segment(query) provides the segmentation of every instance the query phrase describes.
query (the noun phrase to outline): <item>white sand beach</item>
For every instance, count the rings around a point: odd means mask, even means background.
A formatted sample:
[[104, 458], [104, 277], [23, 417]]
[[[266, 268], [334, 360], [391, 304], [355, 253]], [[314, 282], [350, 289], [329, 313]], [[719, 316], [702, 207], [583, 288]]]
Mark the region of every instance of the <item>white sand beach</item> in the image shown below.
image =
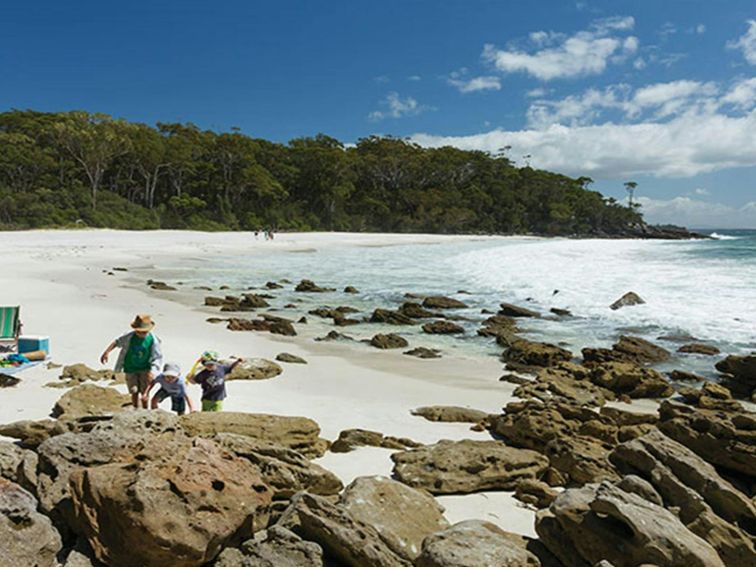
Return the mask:
[[[99, 355], [111, 340], [125, 331], [136, 313], [150, 313], [157, 322], [156, 334], [161, 338], [166, 359], [178, 362], [186, 371], [200, 352], [213, 348], [223, 355], [272, 358], [283, 351], [306, 357], [308, 365], [287, 364], [282, 375], [267, 381], [229, 382], [225, 410], [311, 417], [320, 424], [323, 436], [333, 441], [343, 429], [364, 428], [429, 444], [442, 439], [488, 439], [490, 435], [471, 431], [468, 424], [433, 423], [409, 413], [415, 407], [430, 405], [459, 405], [497, 413], [511, 399], [512, 385], [498, 380], [502, 366], [494, 357], [473, 359], [451, 356], [436, 360], [419, 360], [393, 352], [381, 352], [313, 341], [305, 337], [282, 338], [255, 332], [235, 333], [205, 322], [211, 311], [185, 306], [168, 292], [150, 292], [143, 282], [138, 286], [129, 271], [106, 274], [113, 267], [161, 266], [166, 260], [188, 255], [196, 259], [235, 252], [273, 254], [289, 251], [356, 246], [388, 246], [411, 243], [433, 243], [461, 237], [418, 235], [325, 234], [280, 234], [273, 243], [255, 239], [249, 233], [146, 232], [88, 231], [35, 231], [2, 234], [5, 252], [0, 274], [0, 304], [21, 306], [25, 334], [50, 336], [53, 362], [60, 364], [84, 363], [99, 369]], [[481, 493], [472, 495], [439, 497], [451, 522], [474, 518], [489, 520], [510, 531], [533, 536], [533, 512], [504, 493]], [[59, 371], [41, 365], [18, 374], [22, 381], [18, 386], [1, 390], [0, 423], [46, 417], [63, 390], [43, 386], [58, 377]], [[391, 474], [390, 450], [363, 448], [344, 454], [327, 453], [318, 462], [341, 477], [345, 484], [360, 475]], [[191, 395], [199, 402], [199, 387], [192, 386]]]

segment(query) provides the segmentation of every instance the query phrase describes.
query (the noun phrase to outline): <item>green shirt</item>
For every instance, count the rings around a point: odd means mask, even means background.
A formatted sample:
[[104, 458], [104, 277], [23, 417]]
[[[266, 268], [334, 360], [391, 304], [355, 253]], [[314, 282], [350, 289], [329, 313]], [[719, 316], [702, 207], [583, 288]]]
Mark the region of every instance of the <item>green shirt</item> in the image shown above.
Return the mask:
[[154, 339], [151, 333], [144, 337], [140, 337], [134, 333], [129, 342], [124, 360], [124, 372], [129, 373], [145, 372], [150, 371], [151, 366], [150, 358]]

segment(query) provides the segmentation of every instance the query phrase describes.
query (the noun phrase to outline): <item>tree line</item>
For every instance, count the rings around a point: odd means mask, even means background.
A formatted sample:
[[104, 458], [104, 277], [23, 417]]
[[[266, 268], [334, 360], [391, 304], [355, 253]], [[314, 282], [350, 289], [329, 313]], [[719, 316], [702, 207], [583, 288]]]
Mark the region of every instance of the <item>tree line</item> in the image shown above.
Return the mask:
[[627, 207], [588, 188], [591, 178], [574, 178], [529, 167], [518, 168], [505, 156], [445, 147], [430, 150], [400, 138], [369, 136], [350, 146], [326, 135], [298, 138], [284, 144], [246, 136], [236, 128], [220, 133], [201, 129], [192, 124], [157, 123], [155, 127], [88, 112], [49, 113], [14, 110], [0, 114], [0, 229], [82, 226], [136, 229], [159, 228], [211, 230], [330, 230], [351, 231], [573, 235], [619, 235], [629, 233], [643, 222], [637, 207]]

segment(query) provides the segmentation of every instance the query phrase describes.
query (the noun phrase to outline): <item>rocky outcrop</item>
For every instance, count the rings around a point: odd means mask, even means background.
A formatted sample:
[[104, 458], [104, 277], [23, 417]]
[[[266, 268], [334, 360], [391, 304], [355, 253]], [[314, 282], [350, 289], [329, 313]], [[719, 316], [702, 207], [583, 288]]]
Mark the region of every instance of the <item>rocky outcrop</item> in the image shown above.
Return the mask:
[[724, 564], [713, 547], [689, 530], [672, 512], [633, 493], [629, 493], [607, 482], [563, 491], [548, 509], [537, 513], [536, 531], [547, 548], [567, 567], [584, 567], [605, 560], [618, 567], [643, 565], [705, 567], [724, 567]]
[[675, 391], [662, 374], [652, 369], [640, 367], [633, 363], [619, 362], [607, 362], [593, 368], [589, 378], [594, 384], [620, 395], [625, 395], [631, 398], [661, 398], [671, 396]]
[[226, 376], [226, 380], [261, 380], [273, 378], [279, 375], [283, 372], [283, 368], [274, 362], [263, 358], [246, 358], [235, 366], [231, 373]]
[[125, 375], [116, 373], [110, 370], [96, 370], [89, 367], [84, 364], [77, 364], [64, 366], [59, 377], [60, 382], [49, 384], [50, 386], [61, 387], [73, 387], [88, 381], [113, 381], [122, 382]]
[[719, 354], [721, 352], [716, 346], [700, 343], [690, 343], [681, 346], [676, 351], [680, 353], [697, 354], [711, 356]]
[[316, 422], [306, 417], [283, 416], [234, 412], [198, 412], [182, 416], [179, 420], [180, 425], [189, 436], [212, 437], [221, 433], [229, 433], [246, 436], [263, 444], [276, 445], [295, 450], [307, 456], [322, 456], [327, 449], [328, 443], [319, 437], [320, 428]]
[[400, 312], [386, 309], [375, 309], [370, 318], [370, 323], [382, 323], [394, 325], [412, 325], [416, 323], [412, 318]]
[[412, 415], [420, 416], [430, 421], [439, 422], [449, 422], [478, 423], [488, 419], [490, 414], [481, 410], [456, 406], [427, 406], [414, 409], [411, 411]]
[[23, 488], [33, 493], [36, 492], [38, 456], [33, 451], [22, 448], [12, 443], [0, 441], [0, 477], [8, 480], [19, 485]]
[[356, 287], [352, 286], [346, 286], [343, 291], [345, 293], [353, 294], [357, 294], [360, 292], [359, 291]]
[[477, 332], [478, 336], [492, 337], [496, 338], [503, 337], [511, 341], [518, 330], [515, 319], [504, 315], [495, 315], [488, 318], [483, 321], [481, 327]]
[[321, 287], [317, 285], [311, 280], [307, 279], [303, 279], [295, 288], [295, 292], [320, 293], [334, 291], [336, 290], [332, 288]]
[[354, 519], [360, 522], [374, 527], [382, 540], [395, 554], [409, 561], [415, 560], [420, 553], [423, 540], [428, 536], [449, 526], [443, 515], [444, 509], [429, 494], [414, 489], [404, 484], [384, 477], [358, 477], [344, 490], [340, 503]]
[[281, 526], [273, 526], [256, 534], [254, 538], [244, 542], [237, 548], [226, 548], [213, 563], [213, 567], [323, 567], [323, 550], [318, 544], [304, 540], [294, 533]]
[[540, 567], [541, 563], [536, 555], [527, 550], [525, 538], [504, 531], [489, 522], [477, 520], [468, 520], [454, 525], [447, 529], [428, 536], [423, 543], [422, 552], [415, 564], [416, 567], [471, 567], [494, 566], [519, 567]]
[[304, 358], [288, 353], [279, 353], [276, 357], [277, 361], [286, 363], [295, 364], [307, 364], [307, 362]]
[[39, 421], [25, 420], [14, 422], [8, 424], [0, 425], [0, 436], [2, 436], [18, 439], [24, 447], [35, 448], [43, 442], [53, 436], [61, 434], [67, 431], [66, 426], [57, 420], [49, 419], [44, 419]]
[[659, 411], [660, 419], [658, 427], [664, 434], [692, 450], [706, 461], [730, 473], [744, 477], [752, 483], [756, 480], [756, 414], [748, 412], [727, 412], [702, 409], [671, 402], [663, 402]]
[[461, 494], [487, 490], [513, 490], [519, 480], [527, 478], [538, 478], [548, 469], [548, 460], [540, 454], [534, 451], [510, 447], [499, 441], [475, 441], [471, 440], [453, 441], [444, 440], [435, 444], [404, 452], [393, 453], [391, 457], [394, 463], [394, 474], [397, 479], [412, 487], [424, 489], [434, 494]]
[[518, 483], [513, 497], [526, 504], [529, 504], [539, 509], [548, 507], [554, 500], [559, 493], [543, 481], [532, 479], [524, 479]]
[[435, 349], [424, 347], [417, 347], [403, 353], [403, 354], [414, 357], [424, 359], [432, 359], [441, 358], [441, 351]]
[[626, 293], [610, 305], [610, 309], [617, 310], [624, 307], [645, 304], [645, 301], [636, 293], [631, 291]]
[[670, 352], [642, 338], [622, 335], [618, 342], [613, 345], [612, 349], [596, 348], [584, 348], [582, 352], [585, 363], [626, 362], [637, 364], [651, 364], [667, 361], [670, 357]]
[[422, 329], [425, 333], [432, 334], [460, 334], [465, 332], [463, 327], [449, 321], [439, 320], [422, 325]]
[[559, 362], [568, 362], [573, 358], [573, 354], [569, 351], [555, 345], [528, 340], [520, 338], [513, 339], [515, 340], [505, 342], [506, 350], [505, 350], [501, 358], [515, 369], [519, 367], [545, 367], [552, 366]]
[[0, 477], [0, 560], [4, 565], [15, 566], [56, 567], [58, 563], [56, 557], [62, 546], [60, 535], [48, 518], [37, 511], [37, 501], [34, 496], [18, 485]]
[[296, 329], [291, 321], [281, 318], [274, 318], [268, 317], [254, 320], [234, 318], [229, 319], [227, 325], [227, 329], [233, 331], [263, 331], [286, 336], [297, 336]]
[[736, 397], [748, 398], [756, 402], [756, 354], [752, 354], [747, 356], [736, 356], [732, 355], [716, 363], [715, 368], [725, 375], [725, 383]]
[[131, 397], [113, 388], [103, 387], [91, 384], [83, 384], [65, 393], [57, 402], [52, 411], [53, 416], [63, 420], [79, 418], [85, 416], [96, 416], [116, 413], [131, 405]]
[[500, 308], [499, 315], [517, 318], [538, 318], [541, 316], [538, 312], [519, 306], [508, 303], [501, 303]]
[[706, 382], [698, 389], [687, 387], [683, 387], [679, 388], [678, 392], [685, 403], [704, 409], [730, 411], [737, 411], [742, 409], [742, 405], [732, 398], [730, 391], [722, 385], [710, 382]]
[[599, 407], [604, 405], [607, 400], [614, 400], [616, 396], [613, 392], [592, 383], [589, 379], [591, 370], [581, 365], [565, 362], [560, 362], [551, 367], [544, 368], [539, 370], [534, 380], [523, 380], [513, 394], [521, 399], [534, 398], [545, 401], [558, 400], [583, 406]]
[[176, 438], [171, 442], [128, 460], [75, 470], [70, 474], [75, 530], [85, 535], [98, 559], [107, 564], [125, 565], [200, 566], [215, 557], [224, 545], [240, 541], [265, 526], [271, 499], [270, 489], [262, 482], [258, 469], [246, 461], [225, 451], [209, 440], [196, 439], [192, 441]]
[[428, 309], [458, 309], [467, 308], [468, 305], [461, 301], [451, 298], [443, 296], [430, 296], [423, 299], [422, 306]]
[[381, 349], [389, 349], [404, 348], [409, 345], [408, 341], [399, 335], [392, 333], [387, 334], [375, 334], [370, 341], [371, 346]]
[[439, 315], [424, 308], [421, 304], [414, 302], [404, 302], [401, 306], [398, 311], [400, 314], [413, 319], [431, 318]]
[[609, 458], [623, 473], [640, 477], [651, 485], [655, 495], [646, 500], [660, 499], [665, 508], [676, 510], [680, 519], [693, 533], [706, 540], [716, 549], [722, 560], [729, 567], [744, 567], [756, 564], [756, 551], [753, 546], [756, 533], [756, 506], [753, 501], [740, 492], [718, 474], [714, 468], [689, 449], [656, 430], [616, 447]]
[[391, 449], [398, 449], [402, 450], [421, 446], [421, 444], [406, 438], [399, 438], [391, 436], [386, 436], [379, 432], [361, 429], [350, 429], [341, 431], [337, 440], [333, 442], [329, 449], [331, 452], [340, 453], [348, 452], [360, 446], [370, 446]]

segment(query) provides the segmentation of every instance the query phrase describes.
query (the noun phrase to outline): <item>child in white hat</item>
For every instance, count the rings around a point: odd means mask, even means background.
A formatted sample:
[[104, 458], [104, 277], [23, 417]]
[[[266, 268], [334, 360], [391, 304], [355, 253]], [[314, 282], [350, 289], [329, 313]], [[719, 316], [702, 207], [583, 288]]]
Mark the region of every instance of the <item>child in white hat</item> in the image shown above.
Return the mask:
[[147, 396], [155, 384], [159, 384], [161, 387], [153, 397], [151, 401], [151, 409], [157, 409], [159, 404], [167, 398], [171, 397], [171, 410], [175, 412], [179, 415], [183, 415], [188, 407], [189, 411], [193, 413], [194, 409], [190, 396], [188, 394], [185, 382], [181, 377], [181, 371], [179, 366], [175, 363], [170, 362], [165, 364], [162, 373], [157, 376], [149, 386], [146, 392]]

